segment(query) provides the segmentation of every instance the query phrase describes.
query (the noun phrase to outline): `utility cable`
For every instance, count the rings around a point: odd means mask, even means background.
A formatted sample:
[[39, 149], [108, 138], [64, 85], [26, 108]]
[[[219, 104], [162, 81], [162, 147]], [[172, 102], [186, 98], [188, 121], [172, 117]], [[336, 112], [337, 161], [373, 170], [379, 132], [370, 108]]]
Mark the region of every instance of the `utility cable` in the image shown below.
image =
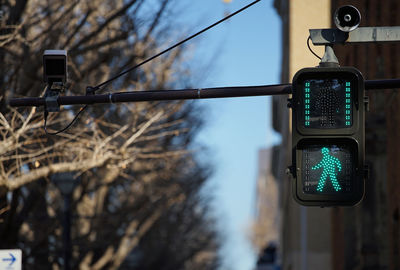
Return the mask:
[[[93, 95], [97, 90], [113, 81], [130, 72], [145, 64], [162, 55], [192, 39], [207, 31], [221, 23], [238, 14], [262, 0], [256, 0], [238, 10], [228, 15], [222, 19], [214, 23], [192, 35], [188, 37], [168, 48], [153, 56], [148, 58], [140, 63], [126, 70], [103, 82], [94, 87], [87, 87], [86, 91], [86, 95]], [[72, 126], [72, 125], [78, 118], [81, 113], [86, 109], [88, 105], [83, 106], [85, 107], [81, 107], [79, 111], [74, 118], [66, 127], [61, 130], [54, 132], [47, 132], [47, 122], [48, 112], [46, 108], [44, 114], [44, 125], [45, 133], [49, 135], [56, 135], [63, 132]]]
[[95, 87], [94, 88], [93, 90], [96, 91], [100, 89], [100, 88], [126, 74], [130, 72], [148, 62], [166, 53], [175, 48], [192, 39], [205, 32], [221, 23], [238, 14], [255, 4], [262, 0], [256, 0], [242, 8], [228, 15], [222, 19], [203, 29], [192, 35], [181, 41], [170, 47], [151, 57], [132, 67], [111, 78], [106, 81], [101, 83]]
[[307, 40], [307, 44], [308, 48], [312, 54], [318, 58], [318, 59], [322, 60], [322, 58], [315, 53], [311, 48], [310, 46], [310, 42], [309, 42], [311, 38], [310, 35]]
[[47, 129], [47, 121], [48, 113], [49, 113], [47, 109], [45, 107], [44, 114], [44, 130], [47, 135], [58, 135], [58, 134], [63, 132], [70, 128], [78, 118], [82, 112], [86, 109], [88, 105], [84, 105], [86, 106], [81, 107], [79, 111], [75, 116], [71, 122], [65, 127], [62, 129], [55, 132], [49, 132]]

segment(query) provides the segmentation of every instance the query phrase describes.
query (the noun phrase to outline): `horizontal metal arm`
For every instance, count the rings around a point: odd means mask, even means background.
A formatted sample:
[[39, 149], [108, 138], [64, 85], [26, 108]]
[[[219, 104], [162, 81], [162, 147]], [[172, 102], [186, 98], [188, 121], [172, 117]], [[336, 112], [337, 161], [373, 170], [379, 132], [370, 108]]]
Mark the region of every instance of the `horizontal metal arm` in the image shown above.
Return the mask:
[[[253, 96], [283, 95], [292, 94], [292, 84], [281, 84], [279, 85], [253, 86], [231, 87], [210, 88], [200, 89], [169, 90], [153, 91], [118, 92], [114, 93], [93, 95], [77, 96], [59, 96], [57, 100], [59, 105], [77, 105], [101, 103], [141, 102], [146, 101], [178, 100], [193, 99], [225, 98]], [[365, 90], [382, 89], [387, 89], [400, 88], [400, 79], [390, 79], [388, 80], [369, 80], [365, 81]], [[45, 106], [45, 97], [35, 97], [33, 98], [14, 98], [9, 100], [9, 105], [13, 107], [34, 106]]]
[[400, 88], [400, 79], [386, 79], [382, 80], [369, 80], [365, 81], [365, 90], [372, 90], [391, 89]]
[[[100, 103], [110, 103], [133, 102], [151, 101], [172, 100], [198, 99], [221, 98], [255, 96], [278, 95], [283, 95], [291, 93], [291, 84], [282, 84], [280, 85], [254, 86], [232, 87], [211, 88], [201, 89], [170, 90], [152, 91], [119, 92], [115, 93], [91, 95], [79, 96], [60, 96], [57, 101], [59, 105], [89, 104]], [[35, 98], [15, 98], [9, 100], [9, 105], [13, 107], [30, 106], [45, 106], [45, 97]]]
[[395, 26], [391, 27], [360, 27], [350, 32], [344, 32], [338, 29], [309, 29], [311, 40], [314, 45], [330, 45], [334, 44], [355, 43], [396, 42], [400, 42], [400, 26]]

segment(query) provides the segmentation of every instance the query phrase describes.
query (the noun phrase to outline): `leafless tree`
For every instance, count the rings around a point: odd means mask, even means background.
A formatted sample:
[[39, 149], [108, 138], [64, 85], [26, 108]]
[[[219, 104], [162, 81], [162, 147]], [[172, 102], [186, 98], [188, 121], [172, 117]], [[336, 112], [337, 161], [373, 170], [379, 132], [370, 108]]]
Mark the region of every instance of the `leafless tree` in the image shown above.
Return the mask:
[[[82, 180], [73, 193], [73, 240], [72, 261], [74, 269], [117, 269], [121, 268], [156, 269], [212, 269], [218, 266], [218, 236], [206, 200], [200, 193], [210, 171], [197, 160], [193, 138], [202, 124], [197, 105], [186, 102], [155, 102], [89, 107], [78, 122], [69, 130], [57, 136], [47, 136], [43, 129], [43, 110], [34, 108], [18, 110], [7, 107], [5, 102], [9, 97], [42, 95], [44, 86], [41, 73], [42, 65], [41, 57], [45, 49], [67, 49], [69, 54], [68, 63], [70, 83], [66, 94], [83, 93], [86, 86], [94, 85], [158, 52], [182, 33], [171, 29], [171, 16], [176, 3], [171, 0], [149, 1], [140, 0], [122, 1], [105, 1], [18, 0], [0, 2], [5, 15], [0, 24], [0, 85], [1, 93], [0, 124], [0, 248], [23, 248], [25, 263], [30, 269], [58, 269], [62, 264], [61, 216], [62, 203], [60, 194], [49, 179], [55, 173], [72, 172]], [[107, 91], [122, 91], [162, 89], [179, 85], [190, 73], [182, 64], [188, 56], [184, 46], [150, 63], [107, 85]], [[66, 107], [59, 113], [52, 113], [48, 121], [49, 130], [55, 131], [73, 119], [79, 108]]]

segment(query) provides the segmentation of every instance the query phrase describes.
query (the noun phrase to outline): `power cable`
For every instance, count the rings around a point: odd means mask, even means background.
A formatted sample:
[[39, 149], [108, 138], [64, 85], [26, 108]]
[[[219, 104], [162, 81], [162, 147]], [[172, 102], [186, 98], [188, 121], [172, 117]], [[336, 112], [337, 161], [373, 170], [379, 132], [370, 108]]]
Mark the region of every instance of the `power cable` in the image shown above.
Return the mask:
[[150, 61], [166, 53], [175, 48], [192, 39], [205, 32], [221, 23], [238, 14], [255, 4], [262, 0], [256, 0], [242, 8], [228, 15], [222, 19], [203, 29], [192, 35], [181, 41], [170, 47], [151, 57], [132, 67], [111, 78], [106, 81], [101, 83], [95, 87], [94, 88], [93, 90], [96, 91], [100, 89], [100, 87], [104, 86], [109, 83], [126, 74], [137, 68]]
[[58, 134], [63, 132], [67, 130], [67, 129], [71, 127], [78, 118], [82, 112], [86, 109], [88, 105], [84, 105], [86, 106], [81, 107], [79, 111], [75, 116], [71, 122], [65, 127], [62, 129], [55, 132], [49, 132], [47, 129], [47, 123], [48, 111], [46, 108], [44, 111], [44, 129], [46, 134], [49, 135], [58, 135]]
[[[94, 95], [97, 90], [122, 76], [147, 63], [160, 56], [181, 45], [190, 40], [207, 31], [221, 23], [238, 14], [262, 0], [256, 0], [238, 10], [228, 15], [222, 19], [201, 30], [194, 34], [188, 37], [168, 48], [153, 56], [148, 58], [140, 63], [126, 70], [103, 82], [94, 87], [87, 87], [86, 91], [86, 95]], [[47, 132], [47, 122], [48, 112], [46, 108], [44, 114], [44, 127], [46, 134], [51, 135], [56, 135], [63, 132], [69, 128], [78, 118], [81, 113], [86, 109], [88, 105], [83, 106], [85, 107], [81, 107], [79, 111], [74, 118], [66, 127], [61, 130], [54, 132]]]
[[307, 44], [308, 48], [312, 54], [318, 58], [318, 59], [322, 60], [323, 59], [319, 56], [311, 49], [309, 41], [310, 41], [311, 37], [309, 36], [307, 40]]

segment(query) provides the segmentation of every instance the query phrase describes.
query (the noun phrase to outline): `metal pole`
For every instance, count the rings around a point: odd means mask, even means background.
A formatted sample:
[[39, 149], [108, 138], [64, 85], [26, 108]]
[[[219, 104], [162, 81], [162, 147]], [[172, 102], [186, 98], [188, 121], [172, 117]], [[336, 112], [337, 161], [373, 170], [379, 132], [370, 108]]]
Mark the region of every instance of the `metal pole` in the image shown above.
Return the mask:
[[64, 270], [70, 270], [71, 268], [70, 264], [71, 254], [71, 194], [65, 194], [64, 197], [64, 217], [63, 232], [64, 252]]
[[[279, 85], [249, 86], [235, 87], [228, 87], [197, 89], [169, 90], [148, 91], [126, 92], [78, 96], [62, 96], [58, 97], [57, 101], [59, 105], [79, 105], [86, 104], [109, 103], [134, 102], [152, 101], [173, 100], [201, 99], [220, 98], [244, 97], [257, 96], [280, 95], [292, 94], [292, 88], [291, 84], [281, 84]], [[365, 90], [382, 89], [387, 89], [400, 88], [400, 79], [389, 79], [387, 80], [369, 80], [365, 81]], [[44, 106], [46, 102], [44, 97], [35, 97], [33, 98], [14, 98], [9, 100], [9, 105], [13, 107], [36, 106]]]
[[301, 264], [300, 269], [303, 270], [307, 270], [308, 268], [308, 224], [307, 220], [308, 218], [308, 214], [307, 207], [303, 206], [300, 206], [300, 229], [301, 231], [300, 240]]
[[385, 80], [371, 80], [365, 81], [365, 89], [368, 90], [372, 90], [391, 89], [400, 88], [400, 79], [387, 79]]
[[400, 26], [390, 26], [388, 27], [359, 27], [354, 30], [350, 32], [344, 32], [338, 29], [309, 29], [310, 35], [313, 45], [341, 44], [348, 43], [372, 43], [395, 42], [400, 42]]
[[[125, 92], [79, 96], [61, 96], [57, 98], [58, 105], [94, 104], [97, 103], [109, 103], [132, 102], [171, 100], [199, 99], [218, 98], [240, 97], [253, 96], [280, 95], [290, 94], [291, 88], [290, 84], [283, 84], [281, 85], [253, 86], [233, 87], [228, 87], [197, 89], [171, 90], [149, 91]], [[13, 107], [32, 106], [45, 106], [45, 97], [36, 97], [34, 98], [18, 98], [9, 100], [9, 105]]]

